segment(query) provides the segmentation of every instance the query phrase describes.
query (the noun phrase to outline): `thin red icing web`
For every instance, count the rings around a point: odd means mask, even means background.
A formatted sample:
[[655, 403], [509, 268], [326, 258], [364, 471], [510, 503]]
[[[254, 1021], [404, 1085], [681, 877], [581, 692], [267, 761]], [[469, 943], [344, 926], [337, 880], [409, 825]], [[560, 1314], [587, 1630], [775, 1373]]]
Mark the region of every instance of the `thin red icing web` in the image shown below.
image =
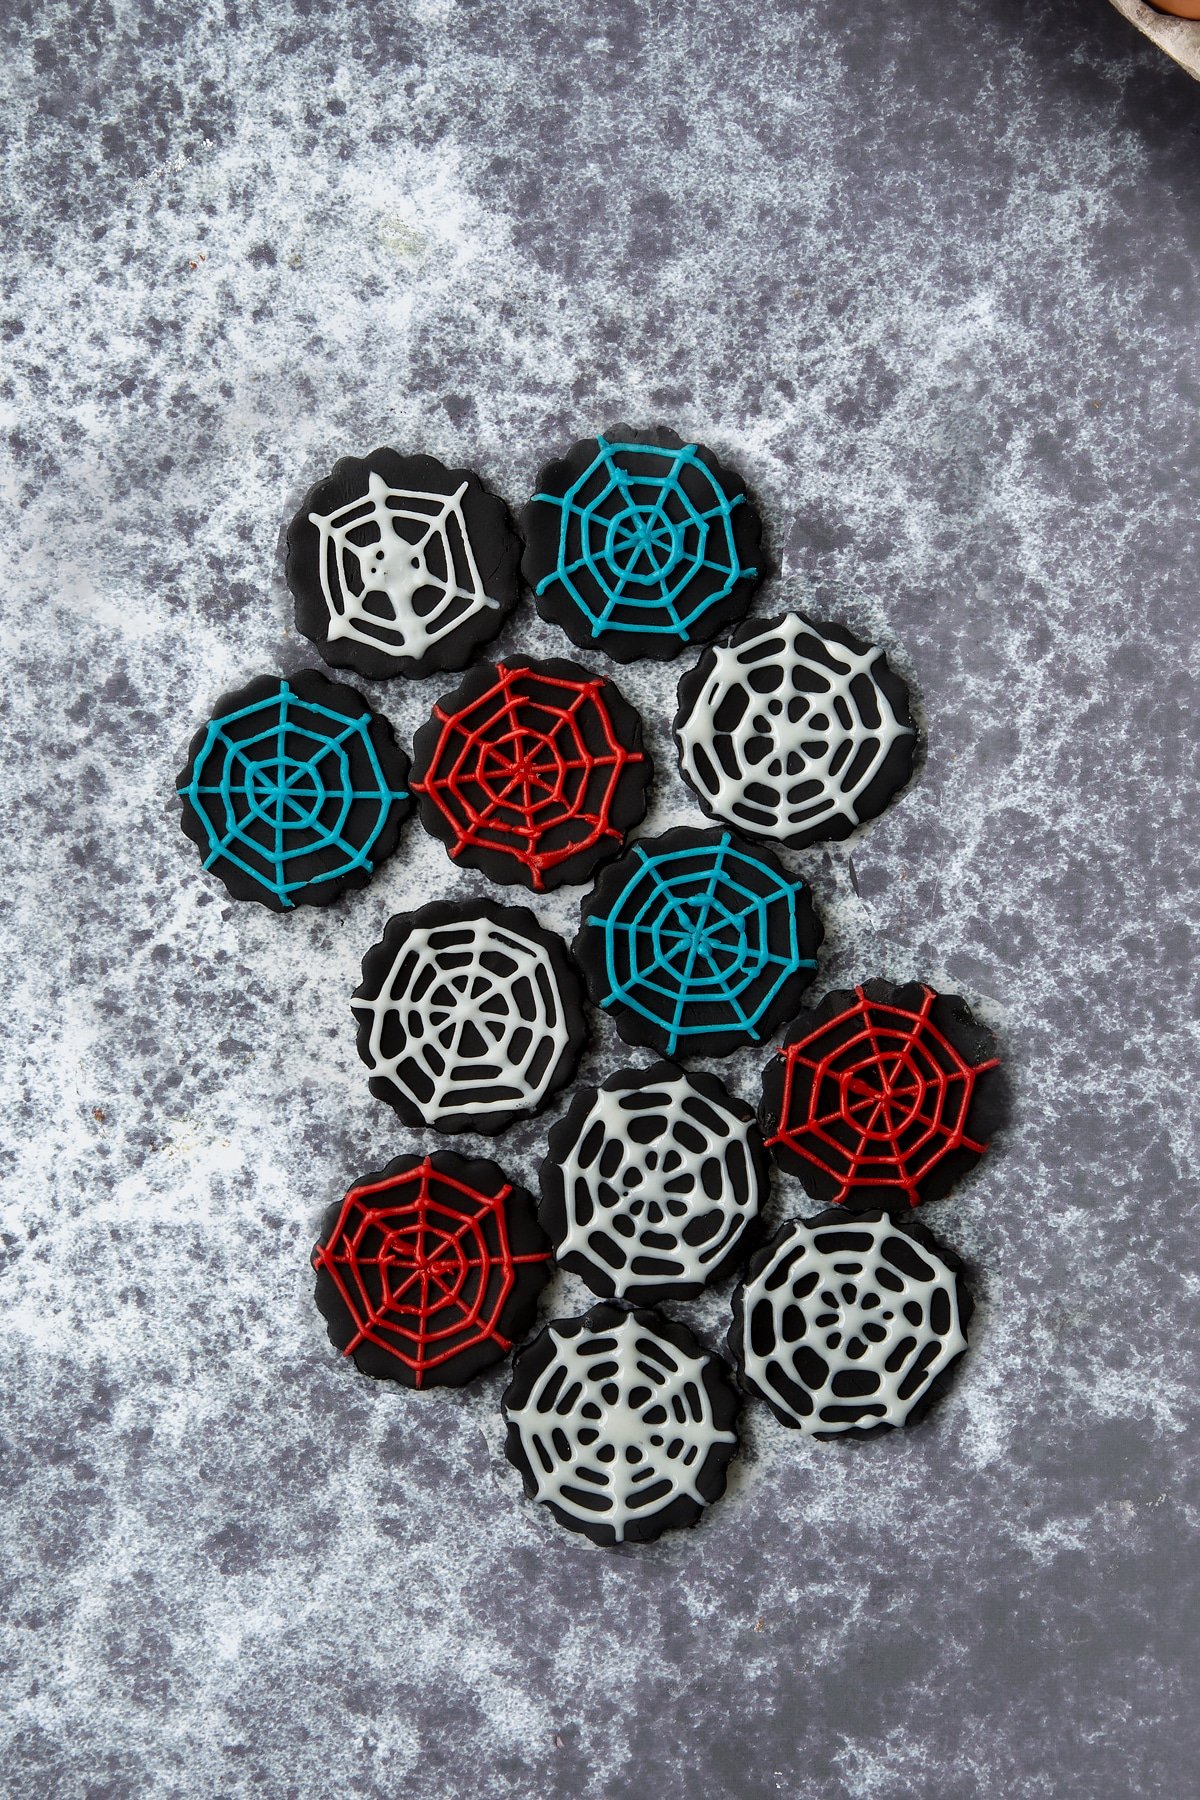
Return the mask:
[[349, 1356], [365, 1341], [380, 1347], [410, 1368], [419, 1389], [429, 1372], [482, 1342], [491, 1341], [502, 1355], [512, 1346], [499, 1327], [520, 1264], [547, 1262], [548, 1252], [516, 1256], [510, 1247], [505, 1207], [512, 1188], [505, 1182], [495, 1194], [482, 1193], [434, 1167], [428, 1158], [404, 1174], [349, 1191], [333, 1232], [314, 1254], [314, 1266], [328, 1272], [356, 1327], [343, 1352]]
[[603, 838], [623, 839], [623, 832], [611, 822], [614, 799], [623, 770], [645, 758], [619, 742], [605, 698], [603, 677], [580, 681], [498, 664], [496, 682], [478, 699], [455, 712], [433, 709], [443, 728], [425, 773], [411, 784], [429, 796], [451, 826], [450, 854], [457, 859], [470, 846], [512, 857], [526, 867], [535, 890], [543, 888], [547, 871], [593, 847]]
[[861, 1188], [902, 1190], [913, 1208], [921, 1201], [921, 1184], [943, 1157], [960, 1149], [982, 1154], [987, 1146], [967, 1135], [966, 1125], [978, 1076], [999, 1065], [996, 1057], [972, 1067], [929, 1016], [938, 994], [928, 988], [917, 1011], [870, 999], [860, 986], [854, 1004], [798, 1042], [785, 1045], [780, 1054], [785, 1066], [777, 1129], [766, 1141], [771, 1148], [784, 1147], [825, 1173], [838, 1184], [833, 1203], [845, 1203]]

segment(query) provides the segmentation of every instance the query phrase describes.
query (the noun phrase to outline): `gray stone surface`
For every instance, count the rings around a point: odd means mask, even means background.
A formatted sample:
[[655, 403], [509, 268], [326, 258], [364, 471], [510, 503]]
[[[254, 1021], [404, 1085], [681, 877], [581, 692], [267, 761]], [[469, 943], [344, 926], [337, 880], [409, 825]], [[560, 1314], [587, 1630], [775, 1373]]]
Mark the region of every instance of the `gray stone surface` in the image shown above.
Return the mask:
[[[155, 3], [7, 0], [3, 12], [3, 691], [3, 1305], [3, 1789], [22, 1796], [624, 1800], [1182, 1796], [1195, 1790], [1194, 1390], [1196, 1161], [1194, 991], [1200, 91], [1105, 6], [690, 0]], [[732, 1493], [696, 1532], [629, 1554], [595, 1552], [526, 1504], [500, 1451], [499, 1375], [462, 1395], [414, 1397], [366, 1382], [333, 1355], [312, 1305], [306, 1259], [319, 1213], [351, 1177], [419, 1141], [368, 1096], [346, 1004], [360, 955], [398, 904], [474, 886], [416, 826], [377, 884], [327, 914], [281, 918], [227, 902], [180, 833], [171, 789], [187, 740], [219, 693], [264, 669], [307, 665], [282, 582], [278, 535], [302, 488], [343, 451], [386, 441], [473, 463], [519, 501], [545, 452], [620, 417], [695, 432], [745, 469], [764, 505], [778, 570], [757, 605], [794, 602], [883, 638], [920, 688], [929, 752], [916, 786], [847, 851], [803, 857], [831, 929], [822, 987], [875, 973], [926, 976], [969, 994], [1001, 1034], [1017, 1093], [1004, 1146], [929, 1221], [974, 1264], [982, 1310], [956, 1392], [921, 1429], [878, 1445], [813, 1447], [753, 1409]], [[649, 716], [661, 778], [652, 825], [690, 818], [664, 731], [677, 671], [639, 667], [622, 680]], [[544, 1125], [501, 1141], [509, 1170], [531, 1179]], [[438, 684], [385, 694], [407, 740]], [[712, 1343], [723, 1333], [729, 1289], [684, 1312]], [[505, 643], [559, 648], [524, 606]], [[587, 1069], [612, 1069], [625, 1053], [603, 1026]], [[775, 1214], [802, 1208], [796, 1184], [778, 1182]], [[757, 1082], [753, 1057], [729, 1067], [743, 1093]], [[573, 899], [537, 909], [566, 928]]]

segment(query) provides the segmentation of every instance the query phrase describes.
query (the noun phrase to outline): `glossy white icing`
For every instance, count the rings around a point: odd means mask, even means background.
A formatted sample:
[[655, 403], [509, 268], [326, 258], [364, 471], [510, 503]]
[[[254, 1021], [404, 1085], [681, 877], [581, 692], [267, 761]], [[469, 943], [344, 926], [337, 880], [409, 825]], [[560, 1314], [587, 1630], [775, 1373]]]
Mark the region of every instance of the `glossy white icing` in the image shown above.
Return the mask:
[[[713, 1445], [736, 1442], [736, 1433], [717, 1428], [702, 1377], [708, 1356], [690, 1357], [628, 1314], [618, 1324], [596, 1331], [581, 1327], [583, 1321], [558, 1321], [547, 1326], [555, 1354], [522, 1406], [504, 1409], [509, 1422], [516, 1427], [535, 1483], [535, 1499], [550, 1502], [581, 1523], [606, 1524], [621, 1542], [632, 1520], [653, 1516], [685, 1494], [701, 1505], [706, 1503], [696, 1483]], [[639, 1496], [663, 1482], [668, 1486], [640, 1505]]]
[[[683, 773], [717, 817], [734, 826], [783, 841], [804, 832], [824, 833], [839, 818], [858, 823], [857, 803], [879, 771], [893, 744], [913, 731], [898, 720], [893, 706], [872, 675], [885, 653], [875, 645], [858, 653], [825, 636], [798, 614], [789, 614], [740, 641], [708, 652], [711, 665], [689, 714], [676, 729]], [[865, 719], [854, 686], [867, 677], [877, 713]], [[780, 671], [779, 682], [760, 692], [751, 684], [769, 671]], [[735, 723], [728, 716], [739, 707], [739, 695], [745, 698]], [[822, 656], [814, 655], [814, 640], [824, 647]]]
[[[876, 1424], [902, 1425], [938, 1373], [967, 1347], [960, 1320], [955, 1273], [932, 1251], [902, 1233], [885, 1216], [852, 1216], [817, 1228], [796, 1219], [786, 1227], [765, 1265], [743, 1288], [743, 1365], [748, 1384], [783, 1410], [804, 1433], [835, 1433]], [[850, 1396], [834, 1392], [834, 1378], [851, 1371], [874, 1377], [872, 1392]], [[804, 1414], [780, 1387], [780, 1375], [812, 1394], [813, 1411]], [[885, 1251], [898, 1239], [903, 1260], [919, 1259], [928, 1276], [922, 1279], [889, 1261]], [[900, 1396], [907, 1379], [931, 1344], [935, 1347], [912, 1391]], [[829, 1408], [861, 1407], [861, 1418], [829, 1418]], [[837, 1247], [849, 1232], [857, 1247]]]
[[[607, 1274], [618, 1298], [636, 1297], [639, 1290], [669, 1282], [701, 1285], [734, 1245], [759, 1208], [759, 1187], [749, 1141], [751, 1123], [702, 1093], [685, 1073], [649, 1086], [598, 1090], [570, 1151], [560, 1164], [567, 1228], [557, 1253], [578, 1252]], [[700, 1242], [688, 1242], [683, 1235], [690, 1225], [694, 1238], [702, 1220], [706, 1228]]]
[[[465, 481], [450, 495], [392, 489], [377, 472], [370, 472], [367, 494], [327, 514], [308, 513], [319, 533], [320, 579], [329, 619], [328, 640], [353, 639], [399, 659], [416, 660], [475, 613], [500, 604], [484, 592], [462, 510]], [[368, 543], [350, 541], [352, 533], [361, 538], [364, 529], [373, 534]], [[423, 589], [429, 597], [418, 611], [414, 600]], [[411, 539], [401, 528], [416, 528]]]
[[482, 916], [436, 926], [414, 928], [408, 935], [375, 999], [354, 998], [353, 1009], [370, 1018], [367, 1060], [373, 1074], [390, 1081], [415, 1104], [430, 1125], [458, 1116], [466, 1125], [471, 1117], [535, 1108], [546, 1092], [570, 1037], [564, 1003], [545, 947]]

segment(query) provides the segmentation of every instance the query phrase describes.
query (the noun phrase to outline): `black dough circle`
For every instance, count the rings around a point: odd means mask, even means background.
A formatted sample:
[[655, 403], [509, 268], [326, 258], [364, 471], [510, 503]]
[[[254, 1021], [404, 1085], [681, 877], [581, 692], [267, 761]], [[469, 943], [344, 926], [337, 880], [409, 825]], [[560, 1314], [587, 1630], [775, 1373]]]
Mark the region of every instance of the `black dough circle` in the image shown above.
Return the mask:
[[521, 512], [521, 529], [526, 545], [521, 568], [543, 618], [561, 627], [580, 649], [601, 649], [621, 663], [643, 658], [670, 659], [693, 643], [706, 641], [744, 614], [763, 572], [762, 525], [742, 478], [702, 445], [688, 444], [667, 427], [639, 431], [618, 425], [602, 435], [576, 442], [564, 457], [541, 469], [535, 494]]
[[343, 1198], [326, 1211], [311, 1260], [316, 1274], [314, 1297], [334, 1348], [350, 1355], [361, 1373], [416, 1389], [461, 1385], [504, 1357], [533, 1324], [538, 1297], [551, 1275], [550, 1246], [537, 1221], [533, 1198], [492, 1162], [441, 1150], [429, 1156], [405, 1154], [353, 1183]]
[[628, 1043], [646, 1046], [665, 1056], [724, 1056], [765, 1043], [796, 1010], [801, 996], [817, 976], [816, 956], [824, 935], [807, 883], [788, 876], [772, 851], [748, 844], [726, 828], [700, 829], [685, 826], [633, 843], [622, 857], [604, 869], [581, 905], [581, 925], [572, 945], [594, 1003], [611, 1016], [618, 1032]]
[[553, 1245], [559, 1266], [577, 1274], [600, 1296], [642, 1306], [693, 1298], [746, 1257], [757, 1235], [760, 1207], [768, 1191], [770, 1166], [752, 1108], [732, 1095], [714, 1074], [660, 1061], [646, 1068], [618, 1070], [600, 1085], [577, 1090], [564, 1117], [552, 1127], [539, 1175], [541, 1191], [539, 1218]]
[[381, 939], [362, 958], [362, 979], [353, 996], [359, 1055], [371, 1071], [370, 1093], [391, 1105], [405, 1124], [447, 1132], [472, 1131], [491, 1136], [543, 1110], [574, 1073], [586, 1039], [582, 986], [567, 947], [558, 935], [542, 927], [528, 909], [477, 899], [433, 904], [389, 919]]
[[355, 689], [312, 669], [283, 676], [263, 676], [220, 698], [209, 722], [192, 737], [186, 763], [177, 780], [184, 832], [196, 846], [207, 869], [218, 876], [234, 899], [255, 901], [277, 912], [329, 904], [346, 891], [363, 887], [398, 844], [401, 826], [413, 807], [408, 788], [408, 761], [389, 722]]
[[[362, 458], [346, 456], [309, 491], [287, 530], [286, 579], [294, 597], [296, 627], [316, 644], [326, 662], [378, 681], [404, 674], [416, 678], [465, 667], [479, 647], [495, 637], [518, 598], [520, 543], [506, 504], [471, 470], [448, 468], [431, 455], [405, 455], [383, 446]], [[378, 576], [392, 576], [392, 598], [377, 591], [365, 603], [361, 549], [383, 565]], [[417, 635], [412, 654], [403, 653], [403, 623]], [[401, 514], [383, 498], [386, 492], [411, 501]], [[392, 522], [393, 540], [383, 534], [380, 522], [385, 514]], [[436, 618], [438, 630], [430, 642], [429, 619]], [[412, 588], [418, 573], [429, 578]]]
[[961, 996], [940, 993], [921, 982], [898, 985], [876, 977], [851, 990], [830, 991], [813, 1010], [800, 1014], [763, 1070], [759, 1119], [770, 1154], [817, 1202], [861, 1208], [883, 1206], [903, 1216], [919, 1205], [942, 1199], [980, 1160], [1007, 1116], [1009, 1093], [994, 1037]]
[[[412, 781], [424, 827], [445, 844], [456, 864], [477, 869], [498, 885], [519, 884], [540, 892], [590, 880], [599, 865], [620, 853], [626, 836], [644, 817], [654, 770], [644, 742], [641, 718], [611, 678], [601, 677], [570, 660], [515, 657], [471, 668], [455, 690], [438, 698], [432, 716], [415, 734]], [[524, 757], [531, 766], [522, 781], [520, 764]]]
[[[736, 1423], [741, 1403], [724, 1361], [701, 1346], [686, 1327], [654, 1311], [599, 1304], [580, 1318], [551, 1321], [514, 1359], [512, 1380], [501, 1400], [507, 1427], [505, 1454], [521, 1476], [527, 1498], [542, 1501], [560, 1524], [602, 1546], [651, 1542], [668, 1530], [692, 1526], [725, 1490], [728, 1464], [738, 1448]], [[640, 1480], [647, 1499], [614, 1524], [603, 1515], [627, 1510], [616, 1489], [637, 1493]], [[616, 1407], [619, 1441], [628, 1426], [637, 1425], [628, 1443], [605, 1439], [605, 1407]], [[557, 1485], [557, 1470], [585, 1467], [592, 1478]], [[680, 1406], [658, 1399], [674, 1373]], [[567, 1357], [578, 1371], [557, 1379], [552, 1370]], [[526, 1440], [537, 1433], [540, 1448], [533, 1456]], [[630, 1482], [629, 1471], [648, 1469], [652, 1474]]]
[[[967, 1329], [975, 1308], [961, 1259], [912, 1218], [896, 1219], [883, 1207], [864, 1211], [835, 1206], [808, 1220], [787, 1220], [752, 1257], [735, 1293], [728, 1348], [744, 1390], [765, 1402], [782, 1424], [822, 1440], [869, 1438], [917, 1423], [950, 1386], [967, 1347]], [[842, 1307], [855, 1308], [853, 1331], [860, 1328], [858, 1298], [874, 1298], [881, 1341], [888, 1339], [883, 1316], [889, 1298], [899, 1306], [905, 1276], [924, 1269], [936, 1276], [938, 1263], [954, 1285], [956, 1319], [952, 1319], [944, 1293], [925, 1306], [909, 1301], [918, 1318], [902, 1311], [903, 1325], [889, 1317], [894, 1342], [888, 1360], [895, 1359], [899, 1402], [906, 1410], [899, 1420], [870, 1416], [881, 1408], [878, 1387], [872, 1388], [861, 1358], [845, 1355], [848, 1340], [835, 1328], [843, 1322]], [[825, 1288], [800, 1261], [801, 1274], [794, 1280], [791, 1259], [810, 1236], [824, 1254], [838, 1258]], [[874, 1237], [886, 1250], [866, 1277], [854, 1266]], [[811, 1317], [796, 1332], [805, 1300], [811, 1314], [824, 1307], [815, 1333]], [[879, 1274], [893, 1286], [863, 1297], [862, 1289], [879, 1287]], [[937, 1353], [951, 1337], [951, 1324], [958, 1328], [945, 1358]], [[770, 1294], [755, 1289], [768, 1269]], [[933, 1362], [941, 1362], [930, 1381], [923, 1376]], [[831, 1349], [818, 1334], [840, 1339]], [[911, 1405], [903, 1392], [911, 1385]]]
[[[745, 620], [721, 649], [710, 645], [679, 681], [673, 729], [680, 773], [705, 813], [757, 842], [782, 844], [793, 849], [846, 839], [864, 823], [878, 816], [911, 778], [917, 742], [908, 686], [889, 665], [885, 652], [834, 622], [813, 623], [791, 612], [765, 620]], [[744, 680], [726, 680], [717, 670], [735, 659], [745, 666]], [[833, 685], [840, 680], [847, 691], [839, 698]]]

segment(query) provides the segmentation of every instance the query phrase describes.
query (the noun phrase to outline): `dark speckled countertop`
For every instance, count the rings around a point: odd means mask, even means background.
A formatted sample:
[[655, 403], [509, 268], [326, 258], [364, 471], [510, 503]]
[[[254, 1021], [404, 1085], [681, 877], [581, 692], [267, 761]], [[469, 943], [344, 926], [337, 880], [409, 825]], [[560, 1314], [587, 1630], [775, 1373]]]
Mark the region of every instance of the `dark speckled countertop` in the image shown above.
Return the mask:
[[[974, 1800], [1185, 1800], [1196, 1780], [1195, 1179], [1196, 652], [1200, 545], [1200, 90], [1099, 0], [1055, 4], [496, 0], [7, 3], [3, 10], [2, 331], [3, 1038], [2, 1789], [25, 1800], [398, 1800]], [[398, 904], [474, 886], [417, 827], [376, 884], [327, 913], [283, 918], [227, 902], [178, 829], [172, 777], [213, 699], [259, 671], [313, 660], [291, 626], [278, 535], [302, 489], [340, 453], [387, 441], [474, 465], [519, 502], [544, 454], [613, 420], [668, 421], [744, 469], [766, 512], [776, 572], [755, 605], [798, 604], [884, 640], [919, 691], [929, 754], [910, 794], [848, 848], [802, 858], [830, 927], [822, 984], [920, 974], [966, 994], [999, 1033], [1016, 1082], [1015, 1117], [1000, 1149], [929, 1221], [976, 1271], [976, 1342], [951, 1398], [917, 1431], [863, 1447], [799, 1442], [754, 1408], [731, 1493], [699, 1529], [638, 1552], [599, 1553], [526, 1504], [500, 1450], [499, 1375], [461, 1394], [414, 1396], [357, 1377], [326, 1344], [305, 1263], [319, 1214], [350, 1178], [421, 1141], [368, 1096], [346, 1003], [361, 954]], [[652, 828], [691, 817], [665, 734], [676, 670], [639, 665], [622, 682], [648, 715], [660, 776]], [[500, 1140], [509, 1171], [532, 1179], [546, 1122]], [[407, 742], [438, 684], [385, 694]], [[728, 1287], [682, 1313], [714, 1344], [728, 1317]], [[562, 648], [524, 606], [503, 644]], [[626, 1059], [605, 1027], [586, 1070]], [[778, 1181], [775, 1215], [803, 1209], [795, 1183]], [[727, 1066], [742, 1093], [757, 1080], [752, 1057]], [[574, 894], [537, 907], [565, 928]]]

